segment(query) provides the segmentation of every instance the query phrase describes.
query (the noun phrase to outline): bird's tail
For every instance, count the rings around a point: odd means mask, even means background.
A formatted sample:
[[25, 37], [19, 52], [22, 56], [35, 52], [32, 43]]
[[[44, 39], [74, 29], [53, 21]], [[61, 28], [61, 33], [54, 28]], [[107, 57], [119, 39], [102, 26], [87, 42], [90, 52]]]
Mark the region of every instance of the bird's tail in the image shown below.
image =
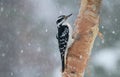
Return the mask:
[[62, 71], [63, 73], [65, 69], [65, 65], [64, 56], [61, 56], [62, 62]]

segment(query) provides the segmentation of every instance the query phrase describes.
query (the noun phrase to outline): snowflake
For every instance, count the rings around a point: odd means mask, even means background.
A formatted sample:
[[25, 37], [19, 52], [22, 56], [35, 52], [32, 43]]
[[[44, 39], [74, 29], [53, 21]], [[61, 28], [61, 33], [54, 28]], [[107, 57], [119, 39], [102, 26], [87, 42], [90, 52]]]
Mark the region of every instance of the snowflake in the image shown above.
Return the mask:
[[104, 29], [104, 26], [102, 26], [102, 29]]
[[25, 51], [21, 50], [20, 52], [23, 53]]
[[62, 14], [62, 11], [58, 12], [61, 14]]
[[80, 59], [82, 59], [82, 57], [84, 56], [80, 55]]
[[3, 12], [4, 10], [3, 6], [2, 8], [1, 6], [0, 11]]
[[17, 31], [16, 34], [19, 35], [20, 33], [20, 31]]
[[28, 43], [28, 46], [31, 46], [31, 43]]
[[4, 53], [2, 53], [2, 57], [3, 57], [7, 54]]
[[41, 50], [40, 46], [39, 48], [38, 46], [37, 51], [40, 52]]
[[9, 74], [12, 76], [15, 74], [12, 72]]
[[115, 22], [119, 21], [117, 20], [119, 19], [115, 18]]
[[48, 32], [48, 29], [46, 29], [45, 32]]
[[117, 32], [113, 31], [112, 30], [112, 34], [115, 34]]

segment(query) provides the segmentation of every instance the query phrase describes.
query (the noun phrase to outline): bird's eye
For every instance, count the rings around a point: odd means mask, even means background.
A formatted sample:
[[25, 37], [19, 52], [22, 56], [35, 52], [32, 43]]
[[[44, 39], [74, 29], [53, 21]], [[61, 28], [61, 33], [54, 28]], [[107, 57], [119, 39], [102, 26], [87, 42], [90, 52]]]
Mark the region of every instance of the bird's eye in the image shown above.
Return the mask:
[[61, 22], [64, 18], [59, 18], [56, 23], [57, 23], [57, 24]]

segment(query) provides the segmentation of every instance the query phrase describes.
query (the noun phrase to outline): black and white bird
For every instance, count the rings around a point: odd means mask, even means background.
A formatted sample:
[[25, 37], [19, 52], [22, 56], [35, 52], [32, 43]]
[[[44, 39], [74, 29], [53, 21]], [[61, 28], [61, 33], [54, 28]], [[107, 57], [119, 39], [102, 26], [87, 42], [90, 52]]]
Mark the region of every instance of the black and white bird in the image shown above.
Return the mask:
[[62, 65], [62, 72], [64, 72], [65, 67], [66, 63], [66, 59], [68, 51], [68, 49], [72, 44], [74, 41], [73, 37], [72, 39], [73, 30], [71, 25], [66, 21], [72, 14], [69, 15], [65, 16], [67, 15], [63, 15], [59, 16], [57, 21], [56, 22], [58, 30], [58, 32], [56, 36], [56, 37], [58, 41], [59, 49], [61, 57]]

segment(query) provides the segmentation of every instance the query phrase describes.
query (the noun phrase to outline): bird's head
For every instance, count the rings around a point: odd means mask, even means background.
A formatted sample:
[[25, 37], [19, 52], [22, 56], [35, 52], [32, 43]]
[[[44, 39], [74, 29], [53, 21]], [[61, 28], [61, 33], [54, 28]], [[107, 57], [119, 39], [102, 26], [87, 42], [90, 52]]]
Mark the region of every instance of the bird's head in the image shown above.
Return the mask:
[[72, 14], [68, 14], [70, 15], [61, 15], [59, 16], [57, 22], [56, 20], [56, 24], [62, 23], [66, 21]]

